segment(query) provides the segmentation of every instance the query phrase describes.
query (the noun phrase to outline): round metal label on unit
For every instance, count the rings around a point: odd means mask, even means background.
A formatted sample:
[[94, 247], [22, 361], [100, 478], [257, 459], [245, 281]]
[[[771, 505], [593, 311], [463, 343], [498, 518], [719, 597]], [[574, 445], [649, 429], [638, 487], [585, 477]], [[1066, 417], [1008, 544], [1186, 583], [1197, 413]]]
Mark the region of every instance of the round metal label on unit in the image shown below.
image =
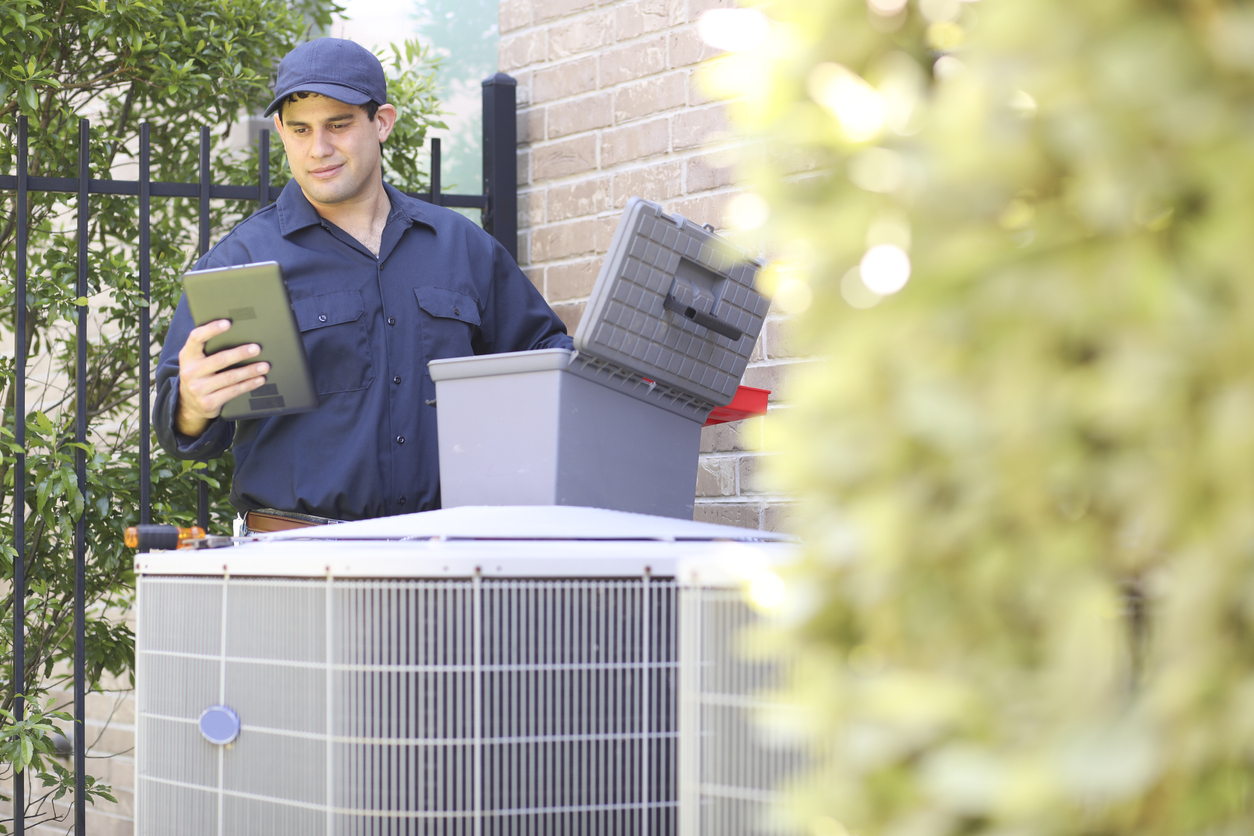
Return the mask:
[[219, 745], [227, 745], [233, 742], [239, 735], [241, 727], [240, 719], [235, 711], [226, 705], [216, 705], [208, 708], [201, 714], [198, 723], [199, 729], [203, 737], [212, 744]]

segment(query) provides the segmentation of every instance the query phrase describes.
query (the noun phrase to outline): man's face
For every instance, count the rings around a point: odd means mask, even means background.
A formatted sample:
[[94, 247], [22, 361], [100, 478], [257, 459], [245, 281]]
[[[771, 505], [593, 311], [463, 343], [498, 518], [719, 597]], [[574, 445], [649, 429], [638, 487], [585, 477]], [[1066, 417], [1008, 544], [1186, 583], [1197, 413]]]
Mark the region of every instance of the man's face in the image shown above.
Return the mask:
[[390, 105], [381, 105], [373, 121], [369, 120], [363, 107], [343, 103], [325, 96], [311, 95], [281, 105], [282, 120], [275, 114], [275, 125], [284, 145], [291, 173], [307, 197], [315, 206], [341, 206], [355, 201], [373, 198], [381, 182], [380, 145], [390, 133], [395, 121], [395, 109]]

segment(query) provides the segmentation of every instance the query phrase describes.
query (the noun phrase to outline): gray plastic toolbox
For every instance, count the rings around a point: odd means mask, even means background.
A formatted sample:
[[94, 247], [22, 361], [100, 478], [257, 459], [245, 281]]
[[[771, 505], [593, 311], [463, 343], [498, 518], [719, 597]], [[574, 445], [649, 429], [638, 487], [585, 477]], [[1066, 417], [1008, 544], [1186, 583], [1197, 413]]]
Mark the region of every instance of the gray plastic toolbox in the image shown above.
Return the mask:
[[468, 505], [578, 505], [685, 518], [692, 517], [701, 426], [713, 408], [732, 401], [769, 308], [769, 300], [752, 287], [759, 264], [710, 231], [679, 216], [666, 215], [657, 204], [632, 197], [625, 210], [574, 338], [575, 351], [560, 349], [435, 360], [428, 365], [436, 383], [442, 501], [444, 507]]

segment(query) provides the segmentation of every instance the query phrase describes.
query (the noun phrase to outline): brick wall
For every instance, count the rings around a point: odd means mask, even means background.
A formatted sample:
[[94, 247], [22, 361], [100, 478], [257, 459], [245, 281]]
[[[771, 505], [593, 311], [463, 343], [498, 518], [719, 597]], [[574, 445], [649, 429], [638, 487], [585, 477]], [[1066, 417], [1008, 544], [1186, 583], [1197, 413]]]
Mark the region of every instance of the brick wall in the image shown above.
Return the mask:
[[[724, 106], [701, 92], [695, 78], [698, 63], [717, 54], [697, 37], [696, 21], [703, 10], [735, 4], [721, 0], [502, 0], [500, 7], [500, 69], [519, 80], [519, 146], [520, 264], [572, 330], [578, 323], [626, 199], [634, 195], [660, 202], [666, 211], [726, 230], [728, 204], [738, 190], [727, 160], [729, 127]], [[767, 492], [757, 475], [764, 452], [762, 418], [703, 430], [695, 517], [699, 520], [774, 530], [787, 506], [786, 498]], [[779, 316], [770, 317], [743, 382], [778, 392], [781, 380], [792, 362]]]

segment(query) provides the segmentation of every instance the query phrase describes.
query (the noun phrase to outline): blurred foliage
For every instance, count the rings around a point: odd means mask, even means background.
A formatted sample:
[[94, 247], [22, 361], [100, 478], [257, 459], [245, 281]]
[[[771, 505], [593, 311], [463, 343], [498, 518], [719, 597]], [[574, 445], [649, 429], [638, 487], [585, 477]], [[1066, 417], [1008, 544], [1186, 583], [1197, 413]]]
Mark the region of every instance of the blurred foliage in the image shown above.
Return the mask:
[[777, 257], [767, 279], [816, 362], [789, 381], [790, 408], [770, 417], [771, 446], [784, 449], [774, 479], [802, 496], [796, 522], [808, 555], [791, 575], [780, 641], [800, 667], [791, 695], [806, 705], [806, 733], [825, 742], [793, 809], [805, 832], [821, 836], [1044, 836], [1048, 834], [1249, 834], [1254, 828], [1254, 286], [1254, 8], [1226, 0], [1014, 0], [765, 0], [735, 13], [746, 42], [713, 63], [707, 82], [732, 101], [733, 120], [748, 143], [742, 168], [759, 196]]
[[429, 131], [448, 127], [439, 117], [443, 109], [437, 98], [437, 79], [442, 59], [432, 54], [430, 44], [411, 39], [403, 43], [390, 45], [389, 55], [382, 59], [388, 78], [388, 99], [397, 109], [397, 122], [384, 147], [383, 166], [385, 179], [402, 191], [414, 192], [427, 191], [430, 187], [430, 155], [419, 153], [425, 146]]
[[[91, 691], [128, 676], [134, 659], [133, 636], [123, 617], [132, 600], [131, 552], [123, 543], [123, 529], [139, 521], [139, 433], [138, 392], [153, 382], [140, 368], [140, 311], [150, 307], [154, 359], [180, 293], [182, 274], [198, 256], [198, 207], [193, 200], [155, 198], [151, 218], [151, 306], [142, 296], [138, 266], [139, 218], [135, 197], [94, 195], [90, 200], [87, 297], [77, 293], [77, 207], [74, 195], [29, 194], [26, 415], [15, 416], [16, 195], [0, 191], [0, 324], [7, 346], [0, 362], [4, 423], [0, 430], [0, 645], [0, 781], [26, 775], [28, 825], [64, 817], [67, 808], [51, 805], [74, 786], [72, 773], [51, 758], [54, 729], [73, 739], [73, 729], [53, 698], [69, 690], [73, 652], [74, 536], [78, 521], [86, 522], [86, 686]], [[91, 119], [90, 165], [92, 178], [136, 179], [140, 123], [150, 124], [152, 179], [169, 182], [198, 182], [200, 127], [209, 128], [214, 183], [257, 183], [257, 144], [226, 141], [269, 102], [271, 69], [292, 46], [328, 26], [339, 8], [333, 0], [144, 0], [140, 2], [8, 0], [0, 5], [0, 174], [17, 171], [17, 117], [29, 119], [29, 174], [47, 177], [78, 177], [79, 119]], [[389, 176], [403, 190], [427, 188], [419, 161], [428, 126], [439, 126], [432, 67], [422, 46], [403, 43], [385, 63], [395, 80], [390, 92], [405, 121], [388, 142]], [[197, 483], [210, 485], [212, 529], [227, 532], [234, 513], [226, 503], [230, 462], [174, 462], [152, 442], [152, 521], [187, 525], [195, 518]], [[22, 513], [25, 538], [25, 720], [17, 721], [14, 664], [14, 519]], [[77, 321], [84, 302], [90, 320], [86, 362], [87, 444], [75, 442]], [[256, 208], [249, 201], [223, 201], [211, 209], [215, 237]], [[280, 187], [289, 177], [277, 137], [271, 144], [269, 176]], [[25, 422], [25, 471], [18, 470], [15, 417]], [[88, 777], [88, 801], [108, 795], [108, 788]], [[86, 461], [86, 491], [80, 490], [74, 470], [78, 455]], [[25, 506], [14, 509], [15, 481], [25, 484]]]

